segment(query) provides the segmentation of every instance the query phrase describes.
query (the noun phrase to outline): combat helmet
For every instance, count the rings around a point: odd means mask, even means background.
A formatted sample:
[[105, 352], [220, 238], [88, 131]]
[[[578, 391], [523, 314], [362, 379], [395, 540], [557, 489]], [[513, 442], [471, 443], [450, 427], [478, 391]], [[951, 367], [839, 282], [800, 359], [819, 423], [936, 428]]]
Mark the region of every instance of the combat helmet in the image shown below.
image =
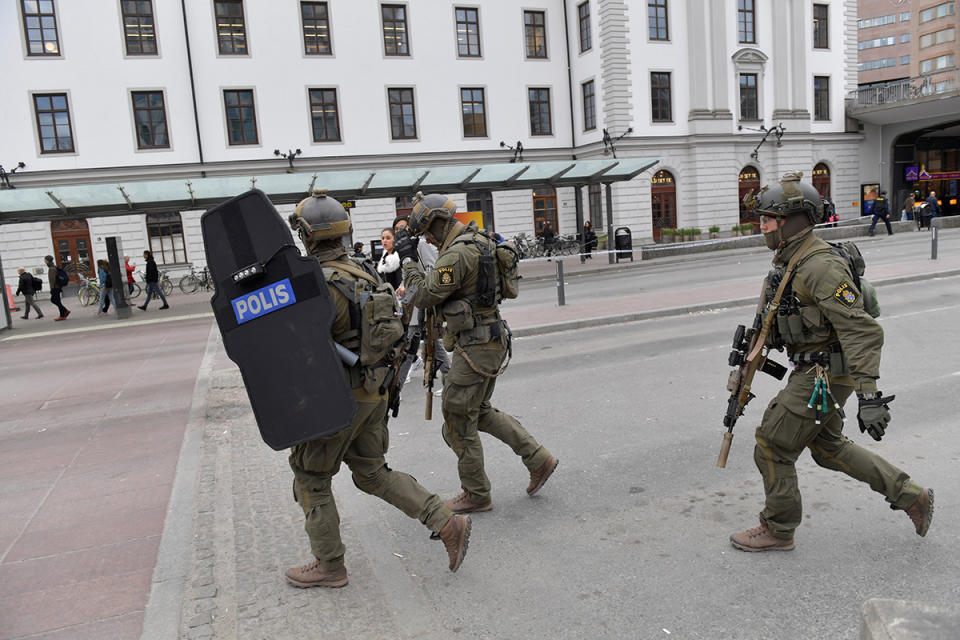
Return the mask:
[[455, 203], [444, 194], [429, 194], [425, 196], [419, 191], [415, 197], [408, 224], [408, 233], [413, 236], [418, 236], [428, 231], [433, 224], [438, 221], [442, 222], [444, 235], [455, 219], [454, 215], [456, 208]]
[[297, 231], [301, 240], [308, 251], [319, 241], [346, 236], [352, 232], [352, 226], [348, 213], [340, 202], [329, 196], [326, 189], [315, 189], [312, 195], [300, 201], [295, 210], [288, 218], [289, 223], [292, 229]]
[[802, 172], [791, 172], [784, 175], [777, 185], [763, 187], [755, 200], [754, 209], [755, 213], [780, 219], [791, 217], [795, 214], [804, 214], [809, 223], [802, 226], [811, 226], [823, 222], [823, 204], [819, 193], [811, 184], [801, 182]]

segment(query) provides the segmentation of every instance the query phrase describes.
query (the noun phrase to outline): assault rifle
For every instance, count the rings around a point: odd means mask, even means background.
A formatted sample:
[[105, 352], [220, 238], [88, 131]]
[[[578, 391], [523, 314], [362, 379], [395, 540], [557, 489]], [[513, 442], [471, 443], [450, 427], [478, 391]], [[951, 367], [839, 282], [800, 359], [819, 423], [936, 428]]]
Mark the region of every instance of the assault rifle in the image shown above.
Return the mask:
[[766, 300], [763, 294], [752, 326], [748, 329], [743, 325], [738, 325], [733, 340], [733, 348], [728, 358], [728, 364], [736, 368], [730, 372], [726, 388], [731, 393], [723, 420], [727, 431], [724, 435], [717, 463], [717, 467], [725, 467], [732, 442], [734, 425], [750, 400], [755, 397], [751, 390], [754, 375], [759, 370], [772, 376], [779, 380], [783, 378], [787, 370], [785, 366], [768, 359], [769, 348], [766, 344], [767, 335], [778, 308], [782, 288], [780, 288], [768, 308], [766, 317], [761, 313]]
[[425, 420], [432, 420], [433, 398], [433, 391], [437, 370], [436, 345], [440, 327], [435, 309], [431, 307], [425, 310], [423, 326], [424, 362], [424, 384], [426, 391]]

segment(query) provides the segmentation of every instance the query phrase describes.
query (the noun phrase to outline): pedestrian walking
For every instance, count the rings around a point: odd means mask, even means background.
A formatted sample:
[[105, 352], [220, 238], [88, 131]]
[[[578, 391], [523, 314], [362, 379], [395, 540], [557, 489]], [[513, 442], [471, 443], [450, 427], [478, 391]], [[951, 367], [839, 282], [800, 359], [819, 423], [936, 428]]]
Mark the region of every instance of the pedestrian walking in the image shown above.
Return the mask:
[[868, 230], [868, 235], [873, 236], [876, 225], [879, 220], [883, 220], [887, 229], [888, 235], [893, 235], [890, 219], [890, 213], [886, 196], [886, 191], [881, 191], [879, 196], [874, 200], [872, 222]]
[[146, 267], [145, 280], [147, 292], [145, 301], [143, 305], [137, 307], [145, 312], [152, 297], [158, 297], [162, 300], [163, 304], [159, 309], [163, 310], [170, 308], [159, 284], [159, 272], [151, 251], [144, 251], [143, 256], [146, 262]]
[[813, 186], [800, 182], [800, 173], [788, 173], [776, 185], [763, 191], [753, 207], [759, 216], [766, 246], [775, 252], [772, 271], [765, 283], [767, 305], [789, 300], [783, 321], [773, 322], [766, 345], [783, 345], [794, 368], [786, 385], [769, 404], [756, 431], [755, 461], [762, 477], [766, 500], [759, 526], [730, 536], [731, 545], [745, 551], [788, 551], [795, 548], [794, 535], [803, 518], [795, 462], [807, 448], [815, 462], [822, 467], [844, 473], [884, 496], [892, 508], [905, 511], [920, 536], [925, 536], [933, 517], [933, 490], [921, 487], [909, 475], [878, 455], [844, 437], [842, 407], [851, 393], [857, 393], [859, 429], [879, 441], [890, 421], [889, 405], [895, 396], [883, 396], [877, 386], [884, 330], [866, 309], [864, 292], [847, 259], [811, 232], [824, 216], [820, 199]]
[[32, 307], [35, 310], [37, 319], [43, 318], [43, 314], [39, 306], [33, 299], [37, 291], [36, 286], [36, 282], [41, 282], [31, 274], [25, 271], [24, 267], [18, 267], [17, 271], [19, 275], [16, 295], [23, 295], [25, 300], [25, 311], [21, 319], [29, 319], [29, 314]]
[[[350, 427], [328, 436], [294, 446], [288, 459], [294, 474], [294, 496], [305, 514], [305, 527], [315, 559], [306, 565], [288, 569], [284, 577], [297, 587], [343, 587], [349, 582], [344, 561], [345, 549], [339, 533], [339, 518], [330, 482], [344, 461], [352, 472], [354, 484], [362, 491], [378, 497], [421, 522], [444, 543], [450, 571], [457, 571], [465, 557], [471, 531], [471, 518], [454, 514], [436, 494], [432, 494], [409, 475], [392, 469], [384, 462], [389, 440], [387, 424], [387, 394], [381, 386], [382, 376], [388, 376], [390, 355], [396, 343], [385, 338], [388, 332], [399, 342], [404, 332], [393, 314], [394, 305], [371, 302], [361, 310], [360, 303], [383, 293], [373, 291], [381, 282], [369, 261], [368, 268], [348, 257], [341, 238], [353, 232], [349, 214], [339, 202], [319, 191], [299, 203], [289, 220], [308, 252], [321, 262], [337, 314], [331, 328], [332, 339], [346, 349], [369, 356], [363, 364], [343, 365], [346, 378], [350, 381], [358, 408]], [[361, 334], [375, 330], [379, 350]]]
[[126, 282], [128, 286], [128, 294], [132, 294], [134, 290], [135, 279], [134, 278], [134, 272], [136, 267], [136, 263], [130, 263], [130, 255], [124, 255], [124, 264], [126, 276]]
[[110, 272], [110, 266], [108, 260], [97, 260], [97, 270], [100, 289], [100, 305], [97, 316], [101, 316], [108, 312], [111, 302], [116, 309], [116, 301], [114, 295], [112, 281], [112, 276]]
[[558, 460], [532, 437], [515, 418], [494, 408], [490, 401], [511, 347], [511, 333], [499, 310], [500, 297], [503, 293], [502, 272], [495, 258], [491, 266], [486, 257], [496, 252], [496, 242], [478, 231], [476, 221], [465, 225], [455, 218], [456, 204], [446, 196], [439, 194], [417, 194], [407, 232], [439, 248], [439, 255], [432, 270], [424, 272], [411, 237], [405, 235], [397, 245], [403, 267], [405, 280], [416, 289], [415, 302], [420, 307], [434, 307], [447, 323], [443, 345], [453, 352], [452, 368], [444, 380], [442, 405], [444, 441], [456, 453], [462, 493], [445, 502], [456, 513], [488, 511], [493, 507], [490, 482], [484, 470], [484, 457], [479, 432], [485, 432], [504, 442], [520, 457], [531, 475], [526, 491], [531, 496], [538, 492], [557, 467]]
[[48, 269], [48, 281], [51, 293], [50, 300], [58, 309], [60, 315], [53, 320], [57, 321], [61, 321], [66, 319], [70, 312], [62, 303], [61, 299], [62, 289], [69, 283], [69, 277], [64, 269], [55, 263], [53, 256], [47, 255], [44, 259]]

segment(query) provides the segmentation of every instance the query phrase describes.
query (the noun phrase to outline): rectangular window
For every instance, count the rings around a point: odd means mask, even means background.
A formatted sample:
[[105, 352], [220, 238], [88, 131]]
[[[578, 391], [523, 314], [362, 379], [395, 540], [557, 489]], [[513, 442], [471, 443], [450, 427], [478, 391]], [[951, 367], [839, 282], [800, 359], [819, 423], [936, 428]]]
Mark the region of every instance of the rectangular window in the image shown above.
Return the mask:
[[604, 229], [603, 211], [602, 204], [602, 189], [600, 184], [592, 184], [588, 186], [588, 199], [589, 219], [594, 230], [600, 229]]
[[920, 49], [928, 48], [928, 47], [955, 41], [955, 29], [951, 27], [946, 29], [945, 29], [921, 36], [919, 43]]
[[870, 28], [896, 23], [897, 19], [897, 15], [895, 14], [888, 15], [865, 19], [858, 20], [858, 29]]
[[332, 88], [325, 89], [309, 89], [312, 130], [314, 142], [323, 142], [340, 141], [341, 137], [339, 125], [339, 120], [337, 96], [337, 90]]
[[127, 56], [139, 55], [157, 55], [157, 44], [152, 4], [152, 0], [122, 0], [121, 7], [124, 29], [124, 36]]
[[910, 21], [911, 17], [911, 12], [907, 11], [909, 12], [904, 12], [900, 13], [899, 18], [900, 22], [903, 22]]
[[755, 11], [754, 0], [738, 0], [738, 41], [741, 43], [755, 43]]
[[825, 76], [814, 76], [814, 119], [820, 121], [825, 121], [830, 120], [830, 102], [829, 77]]
[[547, 58], [545, 16], [545, 12], [541, 11], [524, 11], [525, 42], [526, 58]]
[[740, 116], [741, 120], [759, 120], [758, 99], [757, 74], [749, 73], [739, 75], [740, 99]]
[[467, 210], [472, 212], [476, 211], [480, 211], [482, 215], [483, 229], [489, 232], [494, 232], [494, 215], [492, 193], [491, 191], [481, 191], [479, 192], [469, 192], [466, 197], [467, 201]]
[[248, 51], [243, 6], [242, 0], [218, 0], [214, 3], [219, 53], [223, 55], [247, 55]]
[[391, 135], [393, 140], [416, 139], [417, 135], [413, 88], [393, 88], [388, 90], [388, 99], [391, 124]]
[[328, 2], [300, 2], [304, 44], [304, 50], [307, 55], [332, 55], [328, 9]]
[[648, 0], [647, 6], [648, 10], [648, 38], [651, 40], [669, 40], [668, 23], [668, 15], [667, 0]]
[[589, 2], [584, 2], [578, 6], [579, 33], [580, 45], [580, 53], [590, 50], [592, 45]]
[[897, 57], [893, 57], [889, 58], [885, 58], [858, 63], [858, 71], [863, 71], [896, 66], [897, 64]]
[[921, 24], [932, 20], [944, 17], [948, 15], [953, 15], [955, 11], [955, 2], [946, 2], [921, 11], [919, 20]]
[[813, 44], [813, 48], [824, 49], [829, 48], [828, 25], [828, 14], [829, 6], [822, 4], [813, 4], [813, 21], [814, 19]]
[[464, 137], [487, 137], [486, 125], [484, 93], [484, 88], [461, 88], [460, 91], [462, 112], [463, 130]]
[[139, 149], [170, 148], [166, 122], [164, 96], [159, 90], [149, 92], [131, 92], [134, 119]]
[[582, 84], [583, 112], [584, 130], [592, 130], [596, 128], [595, 82], [592, 80]]
[[954, 65], [954, 56], [950, 54], [921, 61], [920, 68], [921, 73], [925, 73], [951, 67]]
[[51, 153], [73, 152], [74, 148], [71, 121], [69, 112], [67, 95], [63, 93], [57, 94], [35, 94], [33, 97], [42, 154]]
[[148, 215], [146, 220], [151, 253], [159, 264], [182, 264], [186, 262], [185, 244], [180, 213], [153, 213]]
[[390, 56], [409, 56], [409, 50], [406, 7], [402, 5], [391, 5], [383, 4], [381, 8], [383, 27], [383, 36], [385, 55]]
[[258, 140], [254, 102], [252, 90], [224, 90], [224, 97], [225, 109], [228, 133], [228, 140], [230, 145], [237, 145], [258, 144]]
[[900, 43], [909, 43], [911, 40], [911, 34], [909, 33], [904, 33], [899, 36]]
[[891, 46], [896, 44], [896, 36], [890, 36], [886, 37], [867, 40], [858, 42], [858, 50], [863, 50], [886, 46]]
[[550, 88], [530, 88], [528, 91], [528, 97], [531, 127], [531, 135], [552, 135], [552, 130], [550, 100]]
[[900, 56], [900, 65], [907, 65], [909, 64], [911, 60], [911, 56], [909, 55], [903, 55], [905, 56]]
[[28, 56], [60, 56], [60, 51], [54, 5], [53, 0], [21, 0]]
[[650, 76], [651, 82], [651, 117], [653, 122], [672, 122], [671, 93], [671, 74], [668, 72], [651, 72]]
[[481, 52], [479, 26], [479, 11], [475, 8], [467, 8], [457, 7], [455, 10], [458, 57], [481, 57]]

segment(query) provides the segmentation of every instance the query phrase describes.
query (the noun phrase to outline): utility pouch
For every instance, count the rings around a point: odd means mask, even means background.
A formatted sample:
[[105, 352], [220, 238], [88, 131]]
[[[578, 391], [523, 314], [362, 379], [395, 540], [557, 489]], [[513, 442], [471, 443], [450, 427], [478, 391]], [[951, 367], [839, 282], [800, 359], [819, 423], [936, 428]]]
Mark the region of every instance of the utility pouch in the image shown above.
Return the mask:
[[468, 346], [481, 344], [485, 344], [491, 341], [492, 337], [491, 330], [491, 325], [479, 325], [468, 331], [462, 331], [457, 341], [462, 346]]
[[778, 312], [776, 319], [776, 326], [779, 337], [787, 343], [792, 344], [793, 342], [790, 329], [789, 318], [785, 313]]
[[366, 367], [363, 371], [363, 389], [370, 394], [375, 394], [379, 392], [387, 376], [391, 369], [389, 366], [380, 366], [376, 367]]
[[480, 251], [478, 262], [477, 289], [477, 296], [478, 306], [482, 308], [493, 307], [497, 302], [496, 298], [497, 288], [497, 274], [494, 254], [488, 247], [479, 243]]
[[447, 327], [447, 333], [456, 335], [474, 328], [475, 324], [475, 320], [472, 307], [467, 300], [461, 299], [448, 302], [442, 306], [442, 311]]
[[786, 315], [787, 319], [792, 343], [799, 343], [805, 340], [803, 329], [803, 323], [800, 315], [798, 313]]
[[830, 353], [830, 371], [833, 376], [844, 376], [849, 375], [849, 372], [845, 356], [839, 346], [836, 347], [832, 347]]

